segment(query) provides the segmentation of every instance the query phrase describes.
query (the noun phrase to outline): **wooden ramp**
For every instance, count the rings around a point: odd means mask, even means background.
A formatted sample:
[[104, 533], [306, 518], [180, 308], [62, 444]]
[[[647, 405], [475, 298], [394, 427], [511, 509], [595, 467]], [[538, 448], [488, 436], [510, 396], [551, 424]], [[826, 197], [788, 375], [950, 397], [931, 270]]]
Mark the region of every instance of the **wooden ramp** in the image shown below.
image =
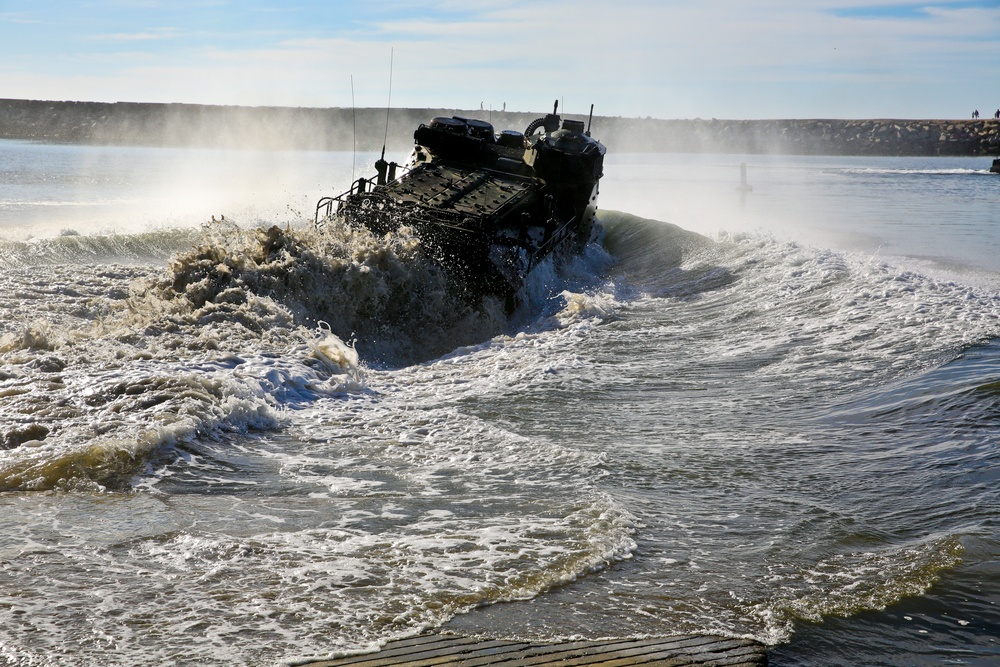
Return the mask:
[[756, 667], [768, 665], [765, 646], [753, 640], [703, 636], [675, 636], [653, 639], [584, 641], [552, 643], [483, 640], [451, 635], [424, 635], [389, 643], [377, 653], [303, 663], [300, 667], [479, 667], [497, 665], [501, 667], [537, 667], [557, 665], [561, 667], [627, 667], [635, 665], [666, 667], [696, 666]]

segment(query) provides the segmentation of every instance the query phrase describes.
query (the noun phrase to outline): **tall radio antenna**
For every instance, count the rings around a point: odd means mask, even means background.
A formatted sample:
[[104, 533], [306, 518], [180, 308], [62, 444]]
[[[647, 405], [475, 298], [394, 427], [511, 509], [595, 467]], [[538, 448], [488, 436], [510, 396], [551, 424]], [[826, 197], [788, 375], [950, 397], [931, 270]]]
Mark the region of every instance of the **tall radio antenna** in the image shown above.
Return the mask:
[[353, 142], [352, 163], [352, 172], [351, 183], [354, 183], [356, 163], [357, 144], [356, 131], [356, 109], [354, 89], [353, 78], [353, 74], [351, 74], [350, 79], [351, 83], [352, 105]]
[[394, 49], [391, 49], [390, 56], [390, 62], [389, 85], [386, 118], [384, 139], [381, 158], [384, 160], [384, 157], [386, 148], [389, 120], [389, 114], [391, 106], [392, 75]]

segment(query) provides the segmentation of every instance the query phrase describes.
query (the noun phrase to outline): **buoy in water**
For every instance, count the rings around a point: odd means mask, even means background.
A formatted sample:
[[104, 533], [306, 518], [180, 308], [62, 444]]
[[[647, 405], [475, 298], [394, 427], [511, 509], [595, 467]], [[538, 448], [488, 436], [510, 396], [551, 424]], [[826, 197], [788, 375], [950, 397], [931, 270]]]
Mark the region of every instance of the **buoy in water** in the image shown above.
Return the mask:
[[740, 180], [740, 184], [737, 188], [737, 191], [745, 193], [750, 192], [754, 189], [747, 182], [747, 173], [746, 163], [741, 163], [740, 166], [741, 177]]

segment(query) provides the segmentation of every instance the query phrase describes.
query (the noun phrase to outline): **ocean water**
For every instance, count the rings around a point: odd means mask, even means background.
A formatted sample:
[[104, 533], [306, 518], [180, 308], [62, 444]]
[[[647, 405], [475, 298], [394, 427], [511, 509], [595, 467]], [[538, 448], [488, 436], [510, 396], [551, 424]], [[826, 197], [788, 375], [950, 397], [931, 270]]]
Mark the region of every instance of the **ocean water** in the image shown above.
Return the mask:
[[[768, 644], [771, 665], [993, 665], [1000, 662], [1000, 252], [1000, 177], [988, 174], [989, 160], [609, 154], [601, 196], [604, 240], [570, 263], [540, 269], [521, 308], [509, 318], [496, 303], [472, 306], [449, 292], [439, 269], [421, 257], [419, 238], [311, 228], [312, 202], [341, 188], [373, 155], [58, 146], [2, 141], [0, 159], [0, 665], [274, 665], [357, 651], [431, 628], [509, 638], [555, 639], [705, 633], [754, 637]], [[753, 191], [737, 191], [742, 162]]]

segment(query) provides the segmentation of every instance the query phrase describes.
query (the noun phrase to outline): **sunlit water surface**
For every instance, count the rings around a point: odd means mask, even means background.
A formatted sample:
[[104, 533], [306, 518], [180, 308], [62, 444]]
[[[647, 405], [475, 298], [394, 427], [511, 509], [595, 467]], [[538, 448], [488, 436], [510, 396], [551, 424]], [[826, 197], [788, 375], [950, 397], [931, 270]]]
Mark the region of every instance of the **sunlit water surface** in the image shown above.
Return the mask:
[[[568, 266], [540, 270], [523, 307], [510, 319], [492, 304], [477, 310], [449, 297], [438, 269], [421, 258], [417, 239], [310, 228], [313, 201], [344, 184], [371, 156], [55, 146], [0, 141], [0, 505], [0, 659], [11, 665], [274, 664], [362, 649], [427, 629], [538, 639], [703, 633], [748, 636], [767, 642], [772, 665], [992, 665], [1000, 661], [1000, 499], [1000, 351], [999, 244], [1000, 177], [988, 175], [986, 160], [610, 154], [601, 193], [606, 238]], [[753, 191], [737, 191], [742, 161]]]

